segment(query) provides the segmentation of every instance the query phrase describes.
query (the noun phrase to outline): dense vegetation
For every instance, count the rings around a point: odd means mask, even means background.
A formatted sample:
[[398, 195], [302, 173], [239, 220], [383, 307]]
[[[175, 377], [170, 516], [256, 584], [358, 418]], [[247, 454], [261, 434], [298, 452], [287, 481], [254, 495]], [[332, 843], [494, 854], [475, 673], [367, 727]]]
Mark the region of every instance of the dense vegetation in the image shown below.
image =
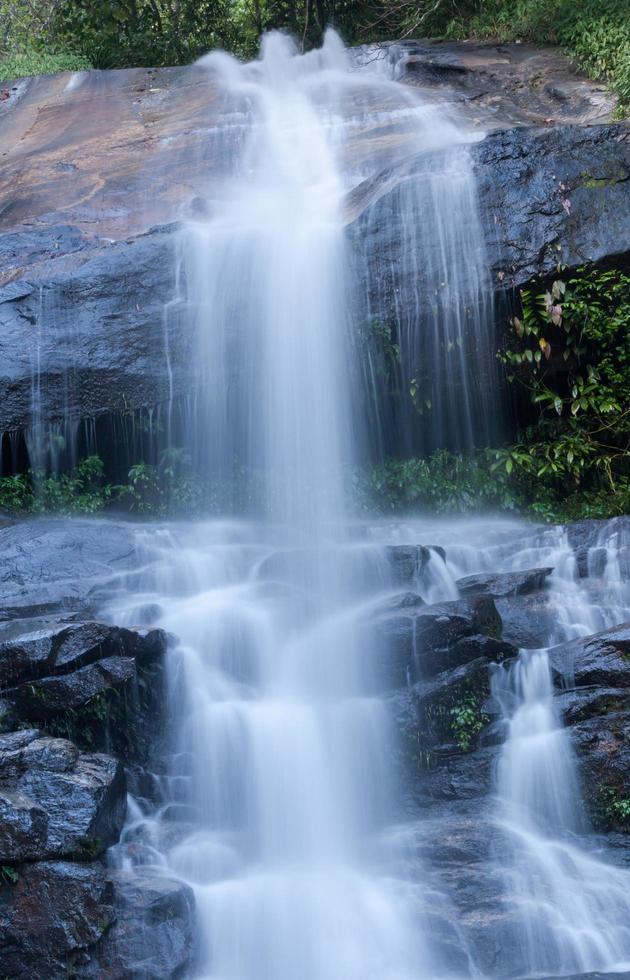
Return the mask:
[[422, 508], [440, 512], [464, 511], [479, 508], [525, 511], [547, 520], [570, 520], [582, 516], [603, 517], [630, 512], [630, 277], [619, 270], [601, 271], [584, 269], [566, 279], [559, 277], [548, 290], [523, 292], [519, 314], [510, 319], [506, 348], [499, 352], [518, 400], [521, 422], [517, 442], [504, 448], [482, 450], [465, 456], [441, 451], [426, 459], [391, 461], [373, 471], [362, 486], [362, 498], [382, 511]]
[[326, 26], [334, 25], [349, 43], [418, 36], [495, 38], [557, 43], [574, 56], [578, 63], [593, 76], [607, 77], [619, 98], [621, 110], [630, 105], [630, 20], [626, 0], [415, 0], [0, 0], [0, 78], [93, 66], [100, 68], [187, 63], [217, 45], [245, 57], [254, 56], [261, 32], [275, 28], [290, 31], [305, 48], [319, 43]]

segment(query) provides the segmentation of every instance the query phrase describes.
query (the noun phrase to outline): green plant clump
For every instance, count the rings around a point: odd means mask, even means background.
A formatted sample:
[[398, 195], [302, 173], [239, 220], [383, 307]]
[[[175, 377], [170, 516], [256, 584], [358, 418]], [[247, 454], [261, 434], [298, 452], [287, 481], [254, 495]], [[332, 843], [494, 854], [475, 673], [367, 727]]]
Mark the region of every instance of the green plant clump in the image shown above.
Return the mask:
[[479, 702], [475, 695], [470, 695], [450, 709], [450, 727], [460, 749], [465, 752], [469, 751], [477, 737], [489, 720], [487, 716], [481, 712]]
[[89, 59], [81, 54], [65, 53], [41, 53], [33, 50], [21, 53], [0, 55], [0, 82], [17, 79], [29, 76], [54, 74], [67, 71], [79, 71], [89, 69], [93, 66]]

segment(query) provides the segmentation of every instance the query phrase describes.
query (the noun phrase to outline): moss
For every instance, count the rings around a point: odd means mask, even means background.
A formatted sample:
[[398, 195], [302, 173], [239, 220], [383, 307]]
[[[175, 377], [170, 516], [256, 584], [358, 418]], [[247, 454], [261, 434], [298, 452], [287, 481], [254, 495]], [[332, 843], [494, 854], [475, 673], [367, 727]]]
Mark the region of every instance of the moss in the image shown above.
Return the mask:
[[597, 177], [586, 172], [582, 176], [584, 188], [593, 189], [609, 187], [628, 179], [628, 174], [622, 171], [621, 170], [617, 176], [607, 177]]
[[99, 837], [94, 837], [88, 836], [83, 839], [74, 855], [75, 860], [80, 861], [94, 861], [105, 849], [103, 843]]

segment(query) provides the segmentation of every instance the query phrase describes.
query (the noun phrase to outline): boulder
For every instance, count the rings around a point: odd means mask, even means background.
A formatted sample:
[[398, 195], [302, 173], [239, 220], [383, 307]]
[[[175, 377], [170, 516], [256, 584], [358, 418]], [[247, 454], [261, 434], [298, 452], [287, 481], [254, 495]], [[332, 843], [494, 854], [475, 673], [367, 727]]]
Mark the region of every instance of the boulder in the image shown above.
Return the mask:
[[122, 692], [125, 687], [132, 684], [136, 676], [136, 667], [133, 658], [111, 657], [69, 673], [58, 676], [45, 677], [4, 690], [3, 695], [13, 706], [16, 713], [21, 719], [31, 722], [47, 722], [64, 712], [76, 711], [103, 695], [112, 691]]
[[432, 553], [445, 561], [445, 553], [443, 548], [433, 546], [429, 547], [418, 545], [391, 545], [385, 547], [384, 552], [391, 569], [393, 585], [398, 586], [411, 586], [417, 583], [419, 578], [431, 559]]
[[595, 575], [601, 575], [605, 569], [608, 561], [608, 546], [613, 544], [620, 564], [620, 570], [626, 577], [630, 577], [630, 517], [624, 516], [606, 520], [587, 519], [570, 524], [567, 528], [567, 536], [569, 543], [575, 554], [578, 575], [583, 578]]
[[550, 575], [553, 569], [550, 567], [495, 574], [478, 574], [466, 576], [457, 580], [456, 584], [462, 596], [489, 596], [495, 599], [505, 598], [532, 593], [544, 588], [546, 578]]
[[0, 528], [0, 548], [3, 559], [2, 574], [0, 578], [0, 639], [9, 639], [26, 631], [24, 625], [8, 622], [15, 619], [29, 620], [27, 630], [41, 625], [35, 621], [40, 617], [69, 616], [80, 611], [88, 619], [89, 613], [115, 597], [123, 585], [121, 574], [137, 566], [136, 537], [137, 527], [130, 522], [107, 520], [45, 518], [15, 522]]
[[180, 881], [173, 880], [155, 871], [138, 868], [132, 871], [109, 871], [108, 878], [113, 886], [115, 921], [85, 965], [78, 972], [79, 977], [93, 977], [99, 980], [173, 980], [188, 975], [193, 963], [195, 951], [195, 907], [192, 889]]
[[442, 670], [462, 664], [484, 654], [498, 660], [515, 655], [515, 650], [501, 639], [501, 621], [493, 601], [490, 597], [471, 598], [426, 605], [421, 600], [413, 604], [411, 594], [405, 593], [402, 602], [392, 608], [391, 602], [375, 616], [369, 626], [382, 652], [382, 674], [386, 686], [391, 688], [404, 687], [420, 679], [433, 677]]
[[557, 613], [549, 603], [549, 595], [545, 590], [524, 595], [514, 595], [496, 599], [495, 603], [502, 622], [502, 638], [518, 649], [537, 649], [547, 646], [557, 626]]
[[20, 866], [15, 883], [0, 884], [0, 967], [4, 977], [38, 977], [57, 980], [76, 974], [78, 966], [87, 954], [98, 942], [114, 920], [113, 887], [101, 866], [96, 864], [80, 864], [57, 861], [28, 864]]
[[556, 673], [566, 679], [567, 686], [585, 687], [595, 685], [605, 688], [628, 688], [630, 684], [630, 622], [594, 635], [571, 641], [552, 648], [549, 655], [551, 664]]
[[106, 755], [82, 753], [69, 741], [41, 736], [34, 729], [0, 737], [0, 862], [15, 862], [61, 856], [96, 856], [118, 840], [126, 812], [126, 784], [122, 763]]

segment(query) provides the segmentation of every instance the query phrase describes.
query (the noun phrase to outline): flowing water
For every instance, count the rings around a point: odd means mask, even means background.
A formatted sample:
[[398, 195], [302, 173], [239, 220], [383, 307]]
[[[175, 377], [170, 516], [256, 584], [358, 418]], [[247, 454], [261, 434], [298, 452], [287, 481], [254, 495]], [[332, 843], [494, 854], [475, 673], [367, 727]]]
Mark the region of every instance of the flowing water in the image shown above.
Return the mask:
[[[360, 420], [388, 429], [370, 386], [381, 355], [357, 350], [358, 328], [383, 330], [387, 269], [369, 267], [368, 255], [345, 230], [349, 213], [372, 194], [361, 228], [366, 242], [393, 210], [403, 216], [404, 233], [390, 270], [396, 301], [390, 308], [403, 366], [397, 382], [414, 395], [393, 421], [407, 431], [422, 429], [422, 445], [472, 444], [490, 431], [492, 375], [481, 240], [466, 140], [442, 108], [424, 104], [385, 73], [349, 57], [333, 34], [321, 50], [299, 58], [286, 37], [266, 37], [260, 61], [246, 66], [218, 53], [203, 60], [222, 105], [222, 126], [211, 136], [214, 167], [202, 210], [182, 233], [179, 288], [186, 291], [198, 338], [198, 382], [191, 427], [193, 455], [209, 476], [233, 498], [238, 473], [248, 475], [237, 519], [138, 531], [139, 566], [105, 612], [118, 623], [156, 622], [178, 638], [169, 660], [170, 721], [155, 786], [131, 800], [128, 822], [116, 861], [157, 864], [189, 882], [196, 892], [200, 950], [196, 976], [221, 980], [412, 980], [483, 975], [472, 931], [457, 921], [457, 893], [427, 873], [406, 832], [414, 824], [392, 770], [396, 745], [381, 672], [389, 651], [364, 624], [398, 593], [386, 547], [406, 540], [446, 546], [446, 561], [436, 551], [412, 585], [427, 603], [458, 597], [456, 578], [469, 572], [554, 565], [546, 609], [554, 626], [538, 649], [524, 650], [511, 668], [497, 670], [492, 684], [507, 734], [500, 758], [492, 827], [503, 847], [495, 861], [516, 914], [509, 938], [521, 976], [622, 968], [630, 956], [628, 874], [596, 854], [579, 820], [580, 794], [572, 751], [553, 705], [548, 646], [630, 616], [630, 599], [610, 537], [602, 546], [607, 557], [598, 595], [584, 593], [563, 531], [524, 530], [518, 523], [421, 524], [365, 528], [352, 523], [345, 496], [346, 470], [367, 458], [374, 440]], [[399, 168], [392, 192], [373, 193], [375, 176]]]
[[[359, 312], [356, 262], [345, 234], [347, 195], [379, 166], [392, 163], [390, 150], [379, 148], [382, 128], [401, 116], [398, 155], [461, 143], [455, 129], [379, 73], [354, 71], [338, 38], [331, 33], [320, 51], [298, 58], [291, 42], [278, 34], [265, 37], [260, 61], [246, 66], [221, 53], [202, 60], [222, 102], [223, 123], [213, 150], [221, 175], [209, 185], [204, 216], [189, 223], [182, 237], [181, 265], [199, 341], [198, 372], [200, 395], [192, 426], [196, 460], [217, 485], [231, 486], [240, 467], [257, 478], [255, 523], [199, 526], [180, 539], [165, 538], [158, 561], [152, 540], [149, 578], [135, 586], [167, 601], [159, 623], [179, 638], [171, 675], [173, 739], [167, 781], [168, 815], [178, 798], [192, 828], [173, 848], [164, 847], [160, 814], [154, 825], [155, 846], [170, 868], [195, 885], [201, 937], [200, 976], [246, 980], [351, 980], [438, 977], [447, 969], [429, 943], [423, 923], [429, 901], [420, 881], [400, 876], [386, 831], [397, 809], [390, 760], [394, 752], [387, 712], [378, 694], [380, 652], [358, 628], [390, 588], [389, 569], [378, 548], [354, 540], [345, 501], [345, 469], [366, 457], [354, 344]], [[447, 263], [462, 246], [456, 233], [475, 212], [469, 179], [462, 194], [458, 185], [466, 157], [458, 152], [448, 197], [463, 211], [439, 227]], [[471, 377], [461, 346], [453, 355], [454, 370], [465, 391]], [[412, 220], [418, 220], [428, 192], [415, 194]], [[463, 337], [462, 321], [452, 317], [454, 344]], [[469, 245], [478, 226], [465, 226]], [[410, 340], [409, 316], [400, 335]]]

